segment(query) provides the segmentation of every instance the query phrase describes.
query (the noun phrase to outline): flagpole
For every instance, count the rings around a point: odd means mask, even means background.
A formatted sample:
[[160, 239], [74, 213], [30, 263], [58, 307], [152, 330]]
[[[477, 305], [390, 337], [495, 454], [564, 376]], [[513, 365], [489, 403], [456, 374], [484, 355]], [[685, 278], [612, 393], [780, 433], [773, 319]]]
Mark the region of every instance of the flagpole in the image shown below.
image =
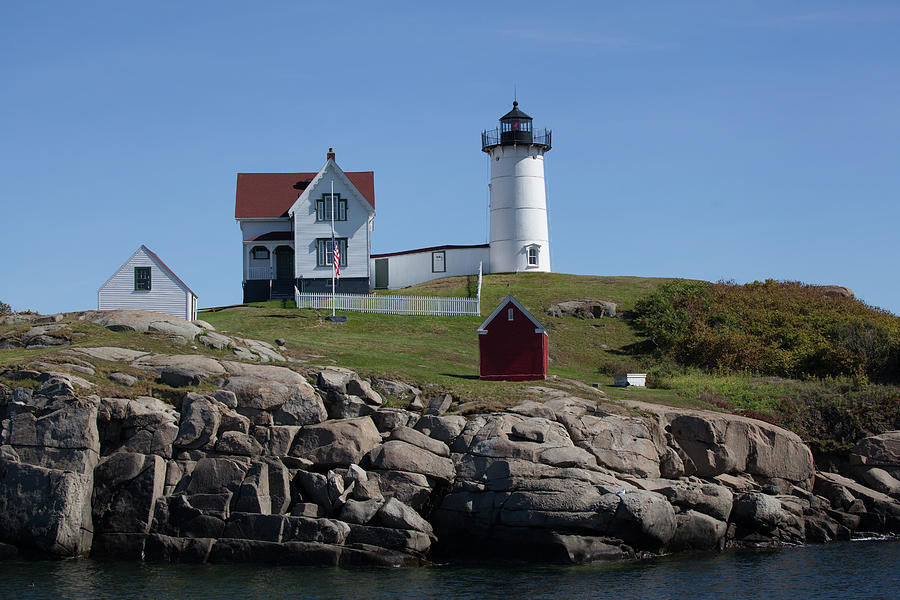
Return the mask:
[[332, 261], [332, 317], [336, 316], [335, 315], [335, 254], [334, 250], [336, 241], [335, 242], [334, 219], [334, 183], [332, 177], [331, 184], [331, 223], [332, 245], [332, 251], [331, 255]]

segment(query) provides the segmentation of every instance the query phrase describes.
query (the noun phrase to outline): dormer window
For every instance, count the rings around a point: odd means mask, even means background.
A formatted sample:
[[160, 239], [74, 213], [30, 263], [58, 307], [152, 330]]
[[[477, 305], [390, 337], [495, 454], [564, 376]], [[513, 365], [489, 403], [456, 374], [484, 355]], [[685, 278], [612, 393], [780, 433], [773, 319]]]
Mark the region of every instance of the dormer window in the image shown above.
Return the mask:
[[526, 247], [527, 257], [527, 265], [530, 267], [535, 267], [539, 266], [539, 259], [540, 245], [531, 245]]
[[333, 202], [331, 193], [324, 193], [322, 197], [316, 201], [316, 221], [332, 221], [332, 204], [334, 211], [334, 221], [347, 221], [347, 200], [340, 197], [340, 194], [334, 194]]

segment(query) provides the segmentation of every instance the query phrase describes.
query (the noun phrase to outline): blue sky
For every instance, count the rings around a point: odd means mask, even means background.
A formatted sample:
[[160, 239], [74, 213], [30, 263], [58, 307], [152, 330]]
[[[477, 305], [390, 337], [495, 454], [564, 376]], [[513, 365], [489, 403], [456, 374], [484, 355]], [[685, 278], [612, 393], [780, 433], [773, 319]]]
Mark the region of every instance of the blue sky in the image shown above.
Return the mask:
[[480, 134], [509, 109], [515, 87], [521, 107], [552, 132], [554, 147], [547, 156], [552, 260], [556, 272], [607, 275], [673, 276], [742, 282], [770, 278], [847, 285], [868, 303], [900, 314], [900, 279], [896, 275], [900, 197], [900, 5], [895, 2], [452, 2], [34, 2], [0, 4], [0, 197], [2, 268], [0, 299], [16, 308], [52, 312], [96, 308], [96, 291], [142, 242], [156, 252], [199, 294], [201, 307], [230, 304], [241, 300], [241, 241], [233, 215], [236, 172], [317, 171], [331, 146], [344, 170], [375, 170], [377, 212], [372, 251], [387, 252], [431, 245], [487, 242], [488, 163], [480, 148]]

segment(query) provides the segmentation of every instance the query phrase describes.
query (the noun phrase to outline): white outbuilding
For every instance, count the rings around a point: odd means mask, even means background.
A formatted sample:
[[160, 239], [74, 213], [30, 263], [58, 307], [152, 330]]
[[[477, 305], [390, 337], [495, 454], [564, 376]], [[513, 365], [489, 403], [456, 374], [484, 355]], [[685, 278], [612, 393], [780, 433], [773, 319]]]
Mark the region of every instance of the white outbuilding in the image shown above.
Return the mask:
[[153, 252], [142, 244], [138, 249], [98, 290], [98, 310], [135, 309], [154, 311], [189, 320], [195, 320], [197, 313], [197, 295]]

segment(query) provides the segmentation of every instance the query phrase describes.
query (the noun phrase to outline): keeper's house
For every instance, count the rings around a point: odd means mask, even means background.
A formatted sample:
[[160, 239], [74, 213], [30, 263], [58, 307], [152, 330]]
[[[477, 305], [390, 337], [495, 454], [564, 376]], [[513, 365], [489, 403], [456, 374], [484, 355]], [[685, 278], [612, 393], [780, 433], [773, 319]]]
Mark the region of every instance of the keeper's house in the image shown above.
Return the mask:
[[195, 320], [197, 313], [197, 295], [153, 252], [142, 244], [138, 249], [98, 290], [98, 310], [135, 309], [154, 311], [189, 320]]
[[336, 292], [366, 294], [370, 291], [370, 252], [375, 213], [373, 172], [345, 172], [336, 164], [334, 151], [329, 149], [325, 164], [319, 172], [299, 173], [238, 173], [237, 178], [235, 217], [242, 231], [243, 277], [243, 302], [265, 301], [272, 299], [294, 299], [294, 286], [301, 292], [330, 292], [332, 277], [332, 205], [334, 212], [335, 241], [339, 246], [341, 262]]
[[529, 311], [522, 306], [513, 296], [508, 295], [478, 328], [479, 344], [480, 378], [484, 380], [499, 380], [520, 381], [545, 379], [548, 374], [548, 333]]

